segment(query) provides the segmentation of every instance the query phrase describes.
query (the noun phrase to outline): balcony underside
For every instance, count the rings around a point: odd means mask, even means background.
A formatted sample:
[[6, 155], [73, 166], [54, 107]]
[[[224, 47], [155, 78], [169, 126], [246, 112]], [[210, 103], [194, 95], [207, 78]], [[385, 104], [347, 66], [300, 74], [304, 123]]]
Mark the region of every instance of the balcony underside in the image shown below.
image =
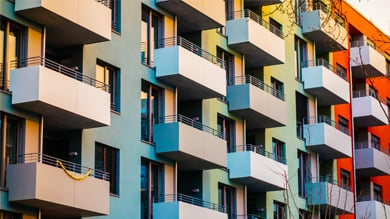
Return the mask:
[[361, 79], [371, 77], [376, 77], [385, 76], [385, 74], [380, 71], [373, 66], [366, 64], [368, 65], [364, 65], [352, 66], [352, 74], [354, 78]]
[[180, 151], [174, 151], [170, 152], [166, 152], [162, 153], [160, 152], [156, 152], [159, 156], [174, 160], [178, 162], [178, 167], [180, 171], [189, 171], [204, 170], [220, 168], [225, 168], [226, 166], [216, 164], [216, 163], [203, 159], [200, 157], [194, 156], [190, 154]]
[[244, 43], [230, 44], [229, 43], [229, 47], [241, 53], [245, 54], [245, 67], [248, 68], [253, 68], [257, 67], [273, 65], [282, 64], [285, 62], [281, 60], [280, 60], [272, 55], [264, 51], [251, 43], [247, 42], [242, 42]]
[[380, 126], [386, 125], [382, 119], [378, 119], [376, 116], [372, 115], [368, 115], [364, 116], [354, 117], [354, 122], [355, 126], [360, 127]]
[[[316, 43], [316, 51], [319, 53], [335, 52], [345, 50], [346, 48], [340, 44], [326, 33], [320, 30], [316, 30], [316, 31], [309, 32], [303, 34], [310, 39], [314, 40]], [[347, 39], [344, 40], [347, 42]]]
[[228, 110], [238, 116], [246, 119], [246, 125], [247, 129], [258, 129], [269, 128], [285, 126], [285, 124], [262, 114], [259, 112], [253, 109], [249, 108], [245, 109], [237, 110]]
[[316, 103], [320, 106], [327, 106], [332, 105], [349, 103], [350, 102], [331, 91], [326, 88], [322, 87], [317, 87], [319, 88], [315, 88], [305, 89], [305, 91], [313, 95], [318, 97], [318, 103]]

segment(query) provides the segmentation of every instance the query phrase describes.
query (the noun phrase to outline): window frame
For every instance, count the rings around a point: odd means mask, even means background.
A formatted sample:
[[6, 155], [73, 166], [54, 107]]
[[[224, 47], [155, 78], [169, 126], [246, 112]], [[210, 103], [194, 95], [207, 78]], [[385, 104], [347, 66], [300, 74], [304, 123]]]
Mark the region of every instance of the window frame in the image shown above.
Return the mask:
[[[275, 160], [280, 161], [282, 161], [286, 159], [286, 147], [285, 142], [278, 140], [280, 139], [272, 138], [272, 150]], [[282, 154], [279, 154], [280, 153]]]
[[[120, 153], [119, 149], [110, 146], [99, 142], [95, 142], [95, 169], [98, 170], [105, 172], [109, 172], [110, 174], [110, 195], [112, 195], [119, 196], [120, 192], [119, 173], [120, 175], [119, 167], [120, 169]], [[97, 153], [97, 148], [100, 147], [103, 151], [103, 157], [102, 164], [96, 163], [98, 162]], [[111, 172], [106, 165], [108, 156], [106, 155], [111, 155], [111, 162], [112, 160], [113, 156], [115, 160], [114, 162], [109, 164], [111, 167], [110, 166]], [[95, 178], [102, 178], [102, 176], [96, 175], [95, 174]], [[98, 166], [100, 165], [104, 166], [101, 168]], [[115, 181], [112, 180], [115, 179]]]
[[287, 217], [287, 213], [286, 204], [278, 201], [274, 200], [273, 205], [273, 218], [276, 219], [286, 219]]
[[[158, 123], [160, 119], [163, 114], [163, 110], [164, 92], [163, 88], [161, 88], [147, 81], [143, 80], [141, 82], [141, 141], [149, 143], [154, 144], [153, 133], [153, 128], [154, 124]], [[146, 104], [146, 128], [147, 133], [145, 136], [144, 130], [142, 124], [143, 115], [142, 112], [142, 100], [143, 102], [142, 96], [142, 92], [144, 92], [144, 88], [148, 89], [147, 93]], [[158, 100], [157, 105], [157, 115], [153, 115], [154, 111], [152, 101], [153, 91], [157, 91]], [[153, 121], [156, 119], [157, 117], [157, 121]], [[146, 136], [146, 138], [143, 137]]]
[[[141, 182], [140, 183], [141, 185], [140, 190], [141, 194], [140, 197], [141, 201], [140, 210], [140, 215], [142, 219], [146, 216], [146, 219], [152, 219], [153, 217], [153, 204], [155, 201], [153, 198], [153, 191], [155, 191], [153, 186], [151, 182], [153, 182], [153, 177], [152, 170], [153, 172], [153, 167], [157, 168], [157, 187], [158, 185], [157, 191], [158, 201], [162, 198], [162, 194], [164, 194], [163, 177], [163, 171], [164, 169], [162, 164], [156, 162], [142, 157], [141, 160], [141, 173], [140, 178]], [[143, 170], [142, 172], [143, 166], [145, 166], [147, 171], [146, 180], [146, 184], [147, 199], [147, 212], [144, 212], [148, 215], [142, 215], [143, 210], [142, 207], [143, 207], [142, 202], [142, 194], [143, 190], [142, 185]]]
[[[218, 131], [224, 135], [225, 137], [227, 149], [228, 153], [234, 151], [235, 149], [236, 143], [235, 145], [236, 140], [236, 136], [235, 135], [236, 131], [235, 124], [235, 120], [229, 118], [220, 114], [217, 114], [217, 127]], [[228, 128], [230, 129], [229, 134], [228, 132]]]
[[[112, 112], [120, 113], [120, 89], [121, 91], [120, 84], [120, 70], [119, 68], [112, 65], [99, 59], [97, 59], [96, 64], [96, 69], [98, 65], [104, 69], [104, 71], [103, 75], [104, 79], [103, 83], [109, 85], [110, 101], [110, 108]], [[95, 73], [96, 75], [97, 73], [97, 69]], [[112, 73], [112, 79], [111, 76], [111, 71]], [[102, 88], [103, 90], [106, 88]]]

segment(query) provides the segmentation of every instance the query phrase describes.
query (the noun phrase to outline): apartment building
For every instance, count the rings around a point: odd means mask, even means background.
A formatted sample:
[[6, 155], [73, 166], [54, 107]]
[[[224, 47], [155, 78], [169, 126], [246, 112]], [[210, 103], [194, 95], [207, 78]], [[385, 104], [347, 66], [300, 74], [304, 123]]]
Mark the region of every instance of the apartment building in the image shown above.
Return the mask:
[[321, 218], [354, 217], [379, 218], [390, 213], [390, 192], [389, 125], [384, 111], [388, 112], [390, 92], [388, 78], [390, 58], [389, 38], [345, 2], [280, 0], [61, 0], [54, 1], [0, 0], [1, 41], [0, 108], [1, 114], [0, 219], [79, 218], [111, 218], [172, 219], [203, 218], [226, 219], [285, 218]]

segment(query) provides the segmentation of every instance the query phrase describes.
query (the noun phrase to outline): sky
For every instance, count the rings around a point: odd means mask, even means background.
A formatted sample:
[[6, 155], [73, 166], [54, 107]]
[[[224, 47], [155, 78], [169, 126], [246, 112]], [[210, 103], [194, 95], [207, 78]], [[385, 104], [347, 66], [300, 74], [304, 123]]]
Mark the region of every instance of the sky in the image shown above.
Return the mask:
[[390, 36], [390, 0], [345, 0], [349, 3], [369, 20], [370, 20], [379, 28], [386, 34]]

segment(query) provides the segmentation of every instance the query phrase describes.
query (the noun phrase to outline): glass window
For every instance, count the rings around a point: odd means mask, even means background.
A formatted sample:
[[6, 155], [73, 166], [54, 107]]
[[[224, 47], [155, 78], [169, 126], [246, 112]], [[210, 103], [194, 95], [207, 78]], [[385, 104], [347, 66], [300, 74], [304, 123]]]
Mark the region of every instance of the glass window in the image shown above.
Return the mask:
[[[120, 112], [120, 84], [119, 69], [111, 65], [107, 64], [102, 61], [98, 60], [96, 66], [96, 80], [102, 82], [107, 85], [109, 85], [110, 96], [111, 102], [111, 110], [115, 111], [116, 112]], [[96, 84], [96, 86], [104, 90], [107, 87], [105, 87], [100, 84]]]
[[377, 136], [373, 134], [371, 134], [371, 147], [376, 149], [380, 150], [380, 138]]
[[153, 210], [152, 211], [153, 203], [160, 199], [162, 192], [162, 165], [142, 158], [141, 163], [141, 174], [140, 178], [141, 182], [141, 219], [151, 219]]
[[217, 122], [217, 128], [219, 132], [226, 136], [227, 146], [227, 150], [228, 152], [232, 152], [234, 148], [235, 144], [235, 127], [234, 120], [232, 120], [221, 115], [218, 115]]
[[374, 192], [373, 196], [374, 200], [379, 201], [381, 201], [382, 203], [383, 199], [383, 195], [382, 186], [378, 185], [379, 184], [374, 184], [373, 189], [373, 194]]
[[[95, 145], [95, 169], [98, 170], [102, 171], [107, 172], [110, 174], [110, 193], [119, 195], [119, 150], [115, 148], [96, 142]], [[103, 176], [99, 174], [96, 174], [95, 177], [98, 178], [103, 178]]]
[[162, 16], [156, 12], [153, 11], [149, 8], [143, 5], [142, 8], [141, 31], [141, 63], [146, 65], [153, 66], [153, 51], [158, 44], [155, 44], [155, 42], [159, 42], [162, 36]]
[[121, 1], [119, 0], [111, 0], [110, 2], [111, 6], [111, 10], [112, 24], [112, 30], [115, 32], [120, 33], [121, 31]]
[[275, 159], [276, 160], [281, 162], [285, 160], [285, 143], [278, 140], [274, 138], [272, 138], [272, 142], [273, 152]]
[[226, 80], [228, 85], [232, 85], [234, 82], [234, 56], [218, 47], [217, 48], [217, 57], [223, 60], [226, 64], [225, 68], [226, 74]]
[[235, 218], [236, 212], [236, 200], [235, 202], [236, 193], [235, 188], [219, 183], [218, 186], [218, 204], [224, 207], [226, 211], [224, 211], [228, 214], [228, 218], [231, 219]]
[[349, 133], [349, 120], [348, 120], [341, 116], [338, 116], [338, 122], [339, 128], [342, 132], [350, 134]]
[[296, 78], [298, 81], [302, 81], [302, 68], [306, 66], [304, 65], [307, 65], [307, 45], [305, 41], [296, 36], [295, 39], [295, 47], [296, 65]]
[[305, 152], [298, 150], [298, 160], [297, 158], [298, 164], [298, 194], [302, 197], [306, 196], [305, 195], [305, 184], [307, 181], [310, 174], [310, 168], [308, 164], [308, 156]]
[[342, 169], [340, 169], [340, 186], [344, 188], [349, 188], [350, 186], [350, 181], [351, 183], [350, 176], [350, 172], [346, 170]]
[[274, 201], [273, 207], [274, 211], [274, 219], [285, 219], [287, 218], [286, 205], [286, 204], [280, 202]]
[[280, 81], [276, 80], [275, 78], [271, 77], [271, 87], [273, 88], [272, 93], [275, 96], [279, 98], [283, 98], [284, 92], [284, 84]]
[[142, 81], [141, 96], [141, 140], [149, 142], [153, 142], [153, 125], [158, 122], [161, 115], [161, 103], [162, 93], [161, 89], [145, 81]]

